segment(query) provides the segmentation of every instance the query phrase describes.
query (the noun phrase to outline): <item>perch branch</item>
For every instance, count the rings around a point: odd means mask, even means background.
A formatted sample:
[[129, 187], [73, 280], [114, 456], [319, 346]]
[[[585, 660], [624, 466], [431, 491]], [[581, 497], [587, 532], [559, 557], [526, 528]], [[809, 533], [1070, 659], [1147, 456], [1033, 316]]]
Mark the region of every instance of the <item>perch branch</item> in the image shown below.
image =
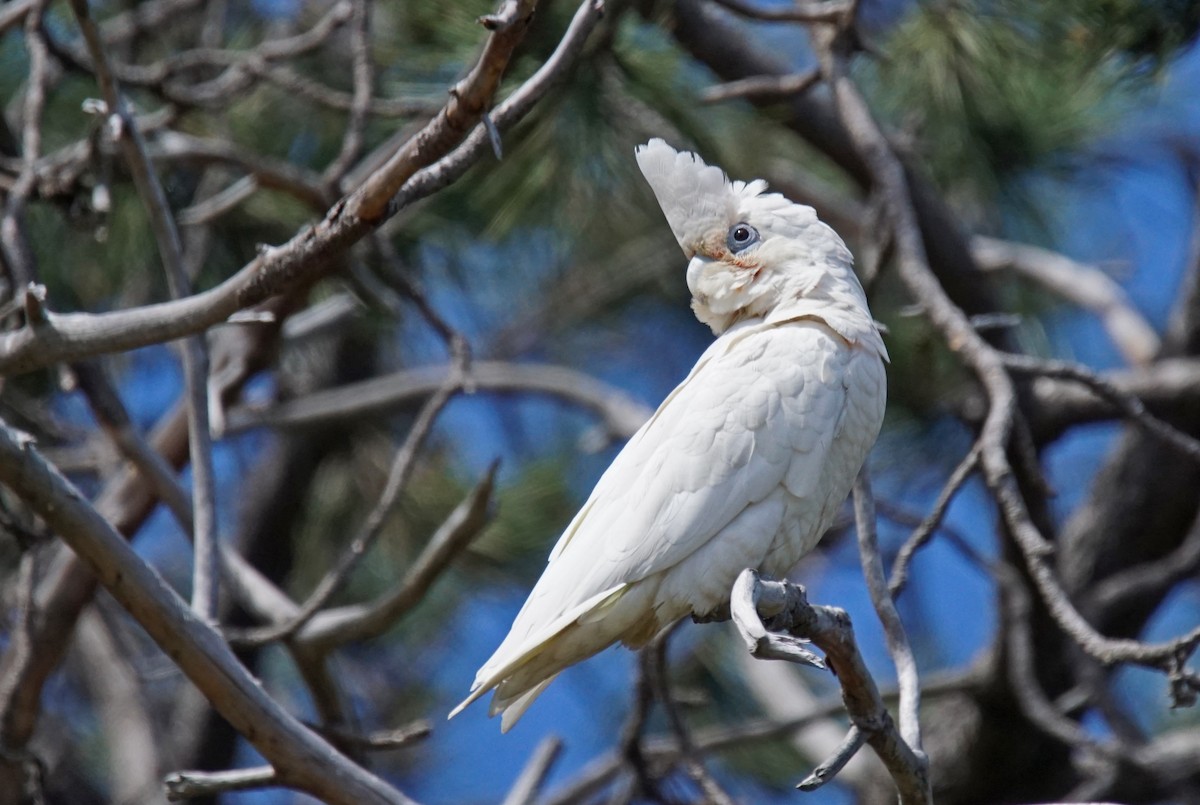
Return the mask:
[[[736, 579], [731, 598], [731, 615], [755, 657], [761, 657], [754, 648], [762, 644], [762, 633], [767, 631], [763, 617], [769, 621], [772, 629], [788, 633], [777, 635], [795, 640], [811, 641], [825, 652], [828, 665], [835, 671], [841, 686], [843, 700], [852, 724], [858, 728], [886, 766], [896, 785], [903, 805], [932, 803], [928, 775], [924, 758], [906, 743], [892, 719], [857, 647], [849, 617], [843, 610], [808, 604], [803, 587], [785, 582], [762, 581], [754, 570], [747, 569]], [[783, 652], [784, 658], [811, 664], [808, 653]]]

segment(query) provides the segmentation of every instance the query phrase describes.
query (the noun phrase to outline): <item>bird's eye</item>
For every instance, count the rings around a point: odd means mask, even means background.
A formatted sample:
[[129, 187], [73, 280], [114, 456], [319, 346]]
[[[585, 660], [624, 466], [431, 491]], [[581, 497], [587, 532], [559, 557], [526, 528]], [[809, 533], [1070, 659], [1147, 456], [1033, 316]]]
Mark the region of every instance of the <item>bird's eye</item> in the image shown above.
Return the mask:
[[751, 225], [744, 223], [738, 223], [730, 228], [727, 238], [727, 245], [731, 252], [737, 253], [758, 242], [760, 238], [758, 231]]

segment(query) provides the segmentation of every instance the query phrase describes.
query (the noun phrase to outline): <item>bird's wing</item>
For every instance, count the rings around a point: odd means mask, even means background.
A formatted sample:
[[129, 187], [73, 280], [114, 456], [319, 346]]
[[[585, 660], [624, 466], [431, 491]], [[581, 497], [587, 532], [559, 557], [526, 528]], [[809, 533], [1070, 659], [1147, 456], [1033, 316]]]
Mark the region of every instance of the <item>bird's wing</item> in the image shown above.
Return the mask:
[[[684, 382], [678, 386], [616, 458], [551, 553], [548, 566], [515, 621], [508, 637], [479, 674], [484, 679], [569, 624], [600, 606], [621, 588], [670, 568], [706, 544], [744, 510], [785, 484], [802, 494], [819, 474], [847, 394], [838, 372], [848, 350], [822, 324], [808, 321], [776, 327], [758, 324], [731, 329], [708, 349]], [[804, 472], [797, 472], [797, 454], [808, 454]], [[764, 553], [775, 534], [761, 534]]]

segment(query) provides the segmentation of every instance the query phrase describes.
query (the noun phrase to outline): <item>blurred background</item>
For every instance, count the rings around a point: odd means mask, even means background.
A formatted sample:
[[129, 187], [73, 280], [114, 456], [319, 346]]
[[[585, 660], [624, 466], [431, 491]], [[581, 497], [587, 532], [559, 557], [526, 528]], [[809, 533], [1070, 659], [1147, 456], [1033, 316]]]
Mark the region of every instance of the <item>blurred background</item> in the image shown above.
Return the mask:
[[[890, 562], [969, 448], [981, 415], [979, 392], [894, 274], [877, 203], [816, 113], [830, 105], [820, 84], [799, 95], [713, 96], [742, 72], [803, 75], [816, 64], [804, 25], [754, 20], [710, 2], [611, 2], [575, 66], [525, 120], [503, 135], [503, 159], [486, 156], [459, 181], [387, 222], [381, 240], [311, 289], [227, 412], [228, 428], [214, 446], [220, 534], [298, 602], [310, 593], [381, 493], [392, 459], [428, 390], [372, 408], [279, 422], [279, 404], [332, 388], [449, 362], [447, 343], [414, 297], [469, 341], [475, 361], [569, 368], [636, 422], [668, 395], [713, 337], [690, 313], [682, 256], [631, 156], [652, 135], [815, 207], [854, 249], [891, 354], [887, 423], [870, 460], [885, 558]], [[964, 279], [997, 305], [980, 324], [1026, 353], [1070, 359], [1117, 378], [1149, 372], [1163, 356], [1194, 361], [1194, 342], [1160, 347], [1196, 279], [1200, 153], [1200, 4], [1186, 0], [930, 0], [862, 0], [853, 73], [940, 218], [926, 237], [968, 244], [979, 268]], [[559, 534], [629, 433], [564, 394], [482, 388], [453, 398], [442, 413], [383, 532], [332, 604], [367, 602], [397, 587], [438, 526], [499, 459], [489, 523], [410, 610], [378, 637], [341, 646], [327, 658], [348, 727], [365, 732], [430, 720], [429, 737], [361, 760], [422, 804], [498, 803], [546, 735], [563, 740], [542, 801], [645, 802], [619, 758], [639, 670], [635, 654], [616, 648], [565, 672], [506, 736], [481, 703], [445, 721], [507, 629]], [[208, 99], [196, 92], [224, 69], [176, 56], [202, 48], [238, 54], [315, 28], [334, 6], [321, 0], [189, 2], [105, 0], [94, 4], [138, 114], [163, 117], [147, 138], [182, 232], [196, 288], [212, 287], [252, 258], [259, 244], [281, 244], [326, 208], [271, 176], [292, 170], [314, 187], [342, 145], [353, 87], [351, 28], [335, 24], [316, 46], [245, 72], [256, 77]], [[998, 658], [1003, 626], [994, 576], [979, 561], [1007, 555], [992, 499], [976, 477], [956, 497], [898, 601], [927, 683], [948, 694], [929, 698], [927, 724], [939, 802], [1045, 801], [1080, 794], [1092, 779], [1077, 749], [1044, 734], [1019, 711]], [[185, 679], [105, 593], [98, 593], [44, 690], [31, 749], [43, 765], [46, 802], [162, 802], [161, 790], [129, 791], [115, 746], [129, 737], [112, 702], [135, 702], [158, 752], [151, 779], [177, 768], [228, 768], [262, 761], [206, 709]], [[52, 2], [42, 18], [52, 77], [41, 126], [45, 172], [22, 220], [53, 310], [99, 311], [145, 304], [168, 296], [143, 207], [113, 149], [70, 150], [100, 137], [80, 103], [97, 94], [69, 8]], [[478, 54], [489, 1], [368, 3], [376, 104], [363, 129], [367, 151], [425, 121]], [[1172, 710], [1162, 673], [1123, 667], [1102, 673], [1103, 700], [1071, 705], [1058, 661], [1072, 652], [1052, 626], [1038, 622], [1038, 665], [1047, 693], [1096, 740], [1148, 747], [1169, 736], [1180, 757], [1175, 777], [1119, 762], [1096, 798], [1181, 803], [1200, 795], [1200, 730], [1195, 709]], [[667, 656], [680, 713], [696, 736], [790, 719], [837, 694], [831, 675], [749, 660], [730, 624], [685, 624], [672, 636]], [[802, 729], [737, 739], [705, 756], [713, 774], [738, 801], [751, 803], [887, 801], [873, 757], [860, 759], [832, 784], [810, 795], [792, 789], [842, 736], [837, 712]], [[1196, 569], [1177, 554], [1200, 502], [1194, 474], [1165, 461], [1139, 478], [1191, 513], [1181, 529], [1127, 510], [1111, 544], [1146, 546], [1075, 580], [1078, 595], [1121, 567], [1173, 556], [1177, 572], [1131, 610], [1104, 614], [1107, 631], [1157, 641], [1194, 628], [1200, 600]], [[1048, 488], [1046, 516], [1061, 539], [1113, 524], [1108, 502], [1129, 427], [1107, 415], [1084, 423], [1038, 416], [1035, 394], [1028, 419]], [[36, 435], [47, 454], [88, 494], [99, 494], [122, 464], [69, 370], [50, 369], [5, 380], [0, 396], [3, 419]], [[848, 609], [870, 667], [885, 688], [896, 676], [865, 590], [849, 513], [793, 574], [814, 601]], [[138, 429], [148, 431], [173, 408], [184, 387], [177, 351], [162, 345], [106, 357], [103, 364]], [[0, 187], [10, 191], [18, 173], [30, 56], [22, 24], [7, 24], [0, 39], [0, 100], [5, 100]], [[135, 549], [186, 596], [191, 583], [191, 547], [169, 510], [158, 505], [136, 530]], [[271, 644], [239, 654], [275, 697], [304, 719], [322, 713], [287, 647]], [[576, 7], [563, 0], [543, 0], [503, 86], [515, 88], [552, 52]], [[5, 592], [0, 649], [12, 649], [20, 545], [7, 525], [0, 536], [0, 580]], [[664, 802], [701, 802], [697, 785], [676, 767], [659, 780]], [[1197, 387], [1186, 382], [1161, 411], [1194, 428]], [[291, 791], [226, 793], [225, 803], [304, 802]], [[111, 21], [156, 9], [170, 12], [121, 35]], [[616, 768], [591, 792], [571, 787], [613, 757]], [[651, 709], [646, 734], [669, 734], [660, 708]], [[225, 625], [255, 623], [231, 604]], [[1003, 249], [1015, 243], [1046, 250], [1014, 257]], [[1055, 286], [1055, 264], [1077, 272]], [[1112, 295], [1088, 308], [1093, 287]]]

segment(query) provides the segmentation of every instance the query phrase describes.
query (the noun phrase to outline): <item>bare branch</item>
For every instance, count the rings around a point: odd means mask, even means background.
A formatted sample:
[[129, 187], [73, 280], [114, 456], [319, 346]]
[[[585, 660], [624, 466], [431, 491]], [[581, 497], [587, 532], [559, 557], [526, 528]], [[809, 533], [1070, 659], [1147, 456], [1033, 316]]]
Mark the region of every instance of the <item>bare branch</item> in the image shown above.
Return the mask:
[[[386, 412], [427, 397], [442, 385], [451, 369], [444, 367], [428, 367], [402, 371], [277, 403], [263, 409], [250, 407], [236, 408], [229, 411], [227, 431], [235, 433], [261, 426], [304, 426]], [[475, 361], [466, 369], [462, 381], [475, 392], [544, 394], [562, 399], [591, 411], [601, 418], [605, 428], [613, 438], [628, 439], [646, 422], [652, 411], [623, 392], [583, 373], [564, 367], [546, 365]]]
[[803, 587], [786, 582], [767, 582], [760, 579], [755, 571], [746, 569], [734, 584], [731, 600], [731, 614], [748, 645], [753, 646], [759, 642], [758, 632], [765, 631], [761, 617], [766, 616], [773, 628], [785, 631], [804, 640], [811, 640], [825, 652], [829, 666], [835, 670], [842, 689], [843, 700], [852, 723], [865, 733], [866, 739], [887, 767], [899, 791], [902, 804], [932, 802], [925, 761], [901, 737], [857, 648], [849, 618], [843, 610], [808, 604]]
[[806, 792], [816, 790], [835, 777], [866, 743], [865, 733], [855, 725], [851, 727], [843, 741], [835, 751], [833, 755], [814, 769], [811, 774], [797, 785], [798, 789]]
[[374, 71], [370, 56], [369, 37], [369, 4], [364, 0], [352, 0], [353, 8], [351, 19], [351, 46], [354, 89], [349, 119], [344, 132], [340, 151], [324, 172], [322, 178], [327, 186], [336, 189], [362, 149], [366, 122], [372, 95]]
[[761, 101], [780, 98], [805, 92], [820, 80], [820, 71], [814, 68], [803, 72], [779, 76], [769, 75], [759, 76], [727, 82], [710, 87], [701, 92], [698, 99], [701, 103], [712, 104], [735, 99], [749, 98]]
[[742, 16], [764, 21], [785, 22], [839, 22], [855, 9], [855, 3], [836, 0], [795, 0], [787, 4], [758, 5], [747, 0], [714, 0], [720, 5]]
[[242, 645], [259, 645], [288, 637], [305, 625], [313, 616], [324, 607], [345, 581], [380, 533], [387, 518], [406, 485], [415, 465], [417, 454], [427, 437], [437, 417], [451, 398], [461, 390], [461, 371], [457, 370], [452, 372], [443, 384], [425, 404], [415, 420], [404, 442], [394, 457], [384, 489], [358, 532], [331, 569], [325, 574], [312, 593], [290, 620], [254, 631], [238, 638]]
[[409, 799], [350, 762], [298, 722], [267, 695], [209, 626], [195, 618], [166, 584], [125, 541], [38, 452], [5, 425], [0, 427], [0, 481], [21, 497], [75, 551], [89, 564], [100, 581], [206, 696], [220, 714], [250, 741], [276, 769], [281, 783], [335, 803], [409, 803]]
[[49, 59], [46, 41], [42, 31], [42, 17], [48, 4], [46, 0], [39, 0], [27, 7], [23, 17], [25, 25], [25, 43], [29, 56], [29, 71], [23, 106], [23, 121], [21, 141], [21, 167], [17, 178], [7, 195], [0, 219], [0, 262], [7, 270], [11, 286], [0, 289], [0, 299], [7, 299], [15, 288], [33, 283], [37, 275], [33, 256], [24, 232], [24, 208], [37, 179], [36, 166], [41, 154], [42, 127], [49, 73]]
[[864, 465], [857, 476], [853, 491], [853, 497], [860, 558], [872, 603], [883, 627], [887, 646], [896, 668], [899, 687], [899, 723], [901, 736], [918, 758], [927, 766], [928, 760], [923, 753], [919, 717], [921, 693], [916, 661], [905, 630], [889, 589], [878, 544], [874, 502], [867, 469]]
[[[1105, 372], [1099, 376], [1121, 394], [1139, 399], [1145, 407], [1160, 417], [1174, 418], [1200, 405], [1200, 361], [1190, 358], [1163, 358], [1143, 368]], [[1117, 417], [1123, 414], [1122, 409], [1087, 385], [1071, 380], [1060, 380], [1044, 375], [1036, 376], [1031, 384], [1032, 403], [1029, 407], [1031, 422], [1039, 439], [1049, 441], [1070, 426]]]
[[1074, 381], [1085, 385], [1158, 438], [1192, 459], [1200, 462], [1200, 440], [1185, 433], [1150, 413], [1140, 399], [1126, 392], [1096, 373], [1083, 366], [1065, 361], [1038, 359], [1019, 355], [1003, 354], [1002, 359], [1006, 367], [1015, 372], [1033, 374]]
[[465, 499], [459, 504], [438, 529], [405, 575], [398, 587], [370, 604], [353, 605], [321, 611], [302, 627], [294, 639], [296, 643], [318, 653], [324, 653], [339, 645], [380, 635], [421, 600], [434, 581], [439, 578], [449, 564], [473, 538], [479, 534], [488, 519], [488, 510], [498, 465], [494, 463], [486, 475]]
[[[193, 606], [201, 618], [216, 620], [219, 582], [216, 525], [216, 482], [213, 468], [208, 406], [208, 355], [206, 341], [198, 335], [185, 340], [181, 350], [188, 403], [189, 439], [193, 485], [193, 541], [194, 547]], [[147, 155], [145, 143], [132, 117], [128, 112], [112, 75], [99, 30], [91, 19], [87, 0], [71, 0], [71, 6], [83, 32], [109, 116], [109, 126], [113, 127], [149, 217], [173, 297], [180, 300], [191, 295], [191, 284], [184, 265], [182, 243], [162, 186]]]
[[544, 783], [545, 779], [562, 750], [562, 741], [553, 735], [543, 738], [503, 800], [502, 805], [531, 805]]
[[179, 801], [202, 797], [213, 797], [228, 792], [253, 790], [278, 786], [280, 780], [271, 766], [213, 772], [191, 771], [172, 772], [164, 780], [168, 801]]
[[947, 510], [954, 497], [978, 466], [981, 445], [976, 441], [948, 478], [929, 513], [922, 520], [902, 546], [894, 561], [888, 586], [893, 597], [898, 595], [907, 583], [909, 566], [917, 551], [926, 544], [940, 526]]
[[498, 12], [481, 20], [491, 33], [482, 53], [471, 72], [451, 90], [451, 100], [418, 134], [410, 138], [400, 150], [346, 201], [349, 214], [364, 221], [377, 223], [387, 217], [390, 201], [416, 172], [453, 148], [481, 119], [491, 105], [500, 80], [517, 45], [523, 38], [536, 4], [535, 0], [504, 0]]

